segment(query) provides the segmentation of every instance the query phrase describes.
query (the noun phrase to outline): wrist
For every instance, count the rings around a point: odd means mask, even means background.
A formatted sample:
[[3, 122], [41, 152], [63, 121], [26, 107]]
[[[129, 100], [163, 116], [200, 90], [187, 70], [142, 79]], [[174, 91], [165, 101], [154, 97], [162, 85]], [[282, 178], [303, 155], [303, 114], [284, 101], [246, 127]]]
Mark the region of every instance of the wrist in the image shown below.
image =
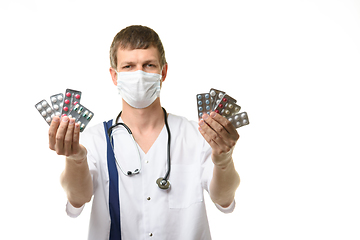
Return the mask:
[[232, 166], [233, 166], [233, 161], [232, 157], [228, 158], [222, 159], [219, 161], [212, 161], [214, 162], [214, 166], [222, 170], [225, 170]]

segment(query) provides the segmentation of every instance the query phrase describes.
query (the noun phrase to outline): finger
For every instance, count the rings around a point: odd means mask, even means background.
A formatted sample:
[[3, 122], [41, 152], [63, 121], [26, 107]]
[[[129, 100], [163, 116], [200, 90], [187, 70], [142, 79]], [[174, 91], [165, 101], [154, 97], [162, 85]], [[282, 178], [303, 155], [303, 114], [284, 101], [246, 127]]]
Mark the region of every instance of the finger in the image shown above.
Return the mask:
[[[212, 149], [217, 150], [219, 149], [219, 145], [214, 141], [212, 139], [209, 134], [208, 136], [202, 128], [202, 124], [204, 123], [206, 125], [203, 120], [200, 120], [199, 126], [200, 125], [198, 129], [199, 129], [200, 132], [206, 141], [208, 142]], [[202, 121], [203, 123], [200, 122]]]
[[64, 140], [66, 132], [68, 125], [69, 118], [66, 116], [65, 116], [61, 118], [60, 125], [57, 132], [56, 136], [56, 140], [55, 149], [58, 155], [64, 155]]
[[79, 152], [80, 148], [79, 142], [80, 130], [80, 125], [79, 123], [75, 123], [75, 125], [73, 137], [73, 151], [76, 155]]
[[199, 123], [200, 128], [204, 131], [204, 134], [208, 137], [204, 138], [210, 143], [210, 141], [214, 141], [216, 144], [220, 146], [225, 144], [224, 140], [220, 136], [213, 127], [209, 126], [209, 124], [202, 119]]
[[218, 123], [225, 129], [226, 129], [227, 133], [228, 133], [230, 138], [235, 141], [239, 139], [239, 135], [236, 129], [230, 121], [226, 118], [221, 115], [216, 113], [217, 112], [211, 112], [210, 116], [211, 118], [212, 119]]
[[[232, 142], [234, 141], [231, 137], [228, 131], [218, 122], [213, 119], [214, 118], [204, 113], [203, 118], [207, 124], [213, 131], [213, 133], [210, 132], [208, 133], [213, 139], [215, 141], [219, 144], [225, 144], [228, 146], [232, 146], [233, 144]], [[216, 138], [219, 138], [223, 141], [221, 141]], [[206, 128], [203, 128], [205, 131], [206, 133]]]
[[57, 116], [55, 116], [52, 120], [51, 124], [50, 125], [48, 134], [49, 136], [49, 147], [51, 150], [55, 150], [56, 137], [56, 133], [60, 123], [60, 118]]
[[65, 136], [64, 143], [64, 152], [66, 156], [68, 156], [70, 155], [72, 151], [73, 137], [75, 123], [75, 119], [73, 118], [72, 117], [69, 121], [69, 122]]

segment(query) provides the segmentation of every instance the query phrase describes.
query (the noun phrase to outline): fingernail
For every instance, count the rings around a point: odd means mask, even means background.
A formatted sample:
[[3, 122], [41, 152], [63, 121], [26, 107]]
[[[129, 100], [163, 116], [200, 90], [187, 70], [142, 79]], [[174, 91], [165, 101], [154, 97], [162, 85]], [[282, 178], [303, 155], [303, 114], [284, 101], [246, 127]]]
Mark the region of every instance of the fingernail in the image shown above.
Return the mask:
[[204, 121], [202, 120], [200, 120], [199, 125], [202, 126], [204, 125]]
[[75, 119], [73, 118], [71, 118], [69, 124], [74, 124], [75, 123]]
[[201, 117], [205, 120], [208, 119], [209, 115], [207, 114], [203, 114], [203, 117]]
[[217, 115], [216, 114], [215, 112], [211, 112], [210, 116], [213, 118]]
[[53, 120], [55, 122], [59, 122], [59, 118], [58, 117], [54, 117]]
[[65, 116], [63, 117], [62, 118], [63, 123], [64, 122], [68, 122], [69, 118]]

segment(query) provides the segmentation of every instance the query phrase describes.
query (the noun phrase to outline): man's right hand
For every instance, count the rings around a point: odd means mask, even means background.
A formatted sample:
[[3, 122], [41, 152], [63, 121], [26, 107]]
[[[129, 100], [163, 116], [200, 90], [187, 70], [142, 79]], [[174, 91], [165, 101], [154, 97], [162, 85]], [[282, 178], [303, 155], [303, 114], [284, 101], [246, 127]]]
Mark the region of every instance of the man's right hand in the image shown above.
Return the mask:
[[59, 155], [64, 155], [70, 160], [74, 160], [75, 162], [80, 163], [86, 159], [87, 151], [83, 145], [79, 144], [80, 128], [79, 124], [75, 123], [75, 119], [65, 116], [60, 119], [57, 115], [52, 120], [49, 130], [49, 148], [54, 151]]

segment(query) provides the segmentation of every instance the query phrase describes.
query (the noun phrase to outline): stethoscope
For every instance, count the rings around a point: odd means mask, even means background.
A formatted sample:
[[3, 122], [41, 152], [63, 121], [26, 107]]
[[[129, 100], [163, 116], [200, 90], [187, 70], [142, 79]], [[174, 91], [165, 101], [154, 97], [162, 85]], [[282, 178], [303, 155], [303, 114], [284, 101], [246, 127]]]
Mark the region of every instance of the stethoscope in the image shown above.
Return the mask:
[[[115, 156], [116, 163], [124, 175], [129, 176], [140, 173], [142, 166], [140, 152], [130, 129], [125, 123], [118, 123], [118, 121], [120, 117], [122, 112], [120, 112], [116, 119], [116, 124], [112, 126], [108, 129], [107, 133], [109, 137], [110, 141], [114, 154], [115, 155], [113, 144], [112, 142], [113, 140], [112, 138], [113, 134], [112, 130], [120, 125], [124, 127], [128, 132], [131, 138], [135, 145], [138, 152], [139, 160], [140, 164], [140, 168], [133, 171], [126, 171], [128, 172], [123, 171]], [[162, 107], [164, 114], [164, 119], [168, 135], [167, 150], [167, 162], [168, 168], [166, 174], [163, 178], [161, 177], [156, 180], [157, 185], [162, 189], [167, 189], [170, 187], [170, 183], [168, 179], [170, 172], [171, 168], [170, 153], [170, 149], [171, 135], [167, 119], [167, 114], [166, 110]]]

